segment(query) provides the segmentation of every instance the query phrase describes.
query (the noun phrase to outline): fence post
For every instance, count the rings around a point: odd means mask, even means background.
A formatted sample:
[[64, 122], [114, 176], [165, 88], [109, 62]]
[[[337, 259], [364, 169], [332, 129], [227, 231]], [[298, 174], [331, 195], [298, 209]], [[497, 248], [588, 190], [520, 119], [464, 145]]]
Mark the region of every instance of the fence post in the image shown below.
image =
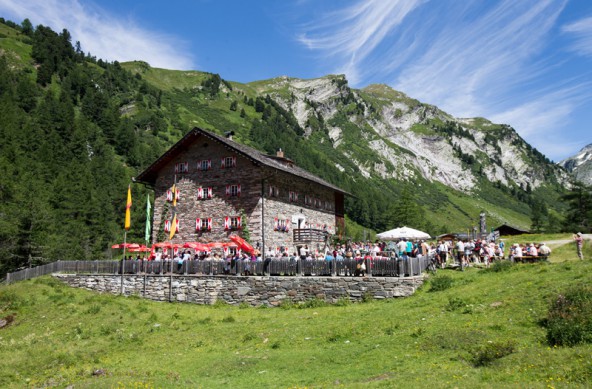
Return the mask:
[[10, 284], [10, 279], [11, 273], [7, 273], [6, 283], [9, 284]]

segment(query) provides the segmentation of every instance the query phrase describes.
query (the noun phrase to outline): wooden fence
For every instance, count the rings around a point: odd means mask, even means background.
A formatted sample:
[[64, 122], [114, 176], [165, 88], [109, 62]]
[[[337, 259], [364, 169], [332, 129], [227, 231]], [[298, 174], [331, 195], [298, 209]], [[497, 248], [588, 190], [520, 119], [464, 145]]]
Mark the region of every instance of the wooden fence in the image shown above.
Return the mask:
[[[91, 274], [121, 274], [123, 269], [124, 274], [210, 275], [240, 275], [247, 276], [252, 275], [267, 276], [353, 276], [358, 275], [357, 266], [359, 262], [353, 259], [337, 260], [310, 260], [274, 258], [263, 261], [227, 261], [191, 260], [180, 263], [170, 261], [114, 260], [90, 261], [59, 261], [6, 274], [6, 283], [12, 283], [54, 273]], [[367, 276], [394, 277], [415, 276], [419, 275], [427, 269], [433, 258], [429, 257], [410, 258], [406, 260], [380, 257], [363, 261], [366, 269], [363, 273]]]

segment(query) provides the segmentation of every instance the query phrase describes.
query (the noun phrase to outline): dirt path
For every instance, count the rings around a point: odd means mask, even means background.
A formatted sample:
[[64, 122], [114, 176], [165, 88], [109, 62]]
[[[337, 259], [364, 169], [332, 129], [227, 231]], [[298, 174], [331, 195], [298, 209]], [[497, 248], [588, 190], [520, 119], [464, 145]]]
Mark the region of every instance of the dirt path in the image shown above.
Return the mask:
[[[565, 244], [572, 243], [574, 239], [562, 239], [560, 240], [554, 240], [546, 241], [545, 244], [552, 248], [554, 248]], [[582, 235], [585, 240], [592, 240], [592, 234], [584, 234]]]

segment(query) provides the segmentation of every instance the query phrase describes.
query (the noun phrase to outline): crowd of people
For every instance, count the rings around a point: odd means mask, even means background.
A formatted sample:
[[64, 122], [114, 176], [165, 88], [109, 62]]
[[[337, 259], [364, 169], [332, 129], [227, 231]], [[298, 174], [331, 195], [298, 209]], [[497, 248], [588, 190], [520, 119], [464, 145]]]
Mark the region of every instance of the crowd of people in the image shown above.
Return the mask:
[[[551, 253], [551, 249], [544, 243], [512, 244], [507, 248], [504, 240], [492, 241], [477, 239], [442, 240], [431, 242], [423, 240], [400, 239], [396, 241], [357, 242], [337, 243], [333, 248], [323, 250], [310, 248], [306, 245], [301, 245], [295, 250], [290, 252], [287, 248], [269, 248], [264, 259], [261, 252], [257, 249], [250, 253], [239, 250], [226, 250], [221, 253], [217, 251], [196, 251], [192, 254], [189, 250], [174, 250], [171, 256], [167, 251], [156, 250], [147, 257], [138, 255], [134, 258], [130, 255], [128, 259], [160, 261], [175, 264], [179, 272], [183, 264], [191, 260], [205, 260], [224, 263], [224, 272], [230, 272], [235, 266], [237, 262], [241, 261], [248, 276], [253, 262], [263, 262], [273, 259], [313, 261], [317, 260], [332, 261], [355, 260], [357, 264], [356, 269], [356, 275], [365, 275], [366, 266], [376, 259], [406, 260], [412, 258], [428, 256], [434, 259], [439, 267], [454, 266], [465, 267], [475, 265], [489, 266], [494, 260], [507, 259], [518, 262], [531, 259], [546, 259]], [[580, 232], [573, 235], [578, 251], [578, 256], [582, 259], [583, 236]]]

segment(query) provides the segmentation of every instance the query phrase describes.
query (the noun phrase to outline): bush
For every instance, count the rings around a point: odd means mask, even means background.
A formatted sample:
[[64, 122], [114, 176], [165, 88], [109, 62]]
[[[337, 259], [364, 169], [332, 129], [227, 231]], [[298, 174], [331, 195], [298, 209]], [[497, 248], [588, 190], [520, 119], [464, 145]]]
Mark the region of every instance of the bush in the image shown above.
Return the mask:
[[508, 271], [512, 269], [514, 264], [512, 262], [503, 260], [505, 261], [494, 261], [492, 265], [487, 269], [485, 270], [492, 272], [501, 272]]
[[432, 292], [440, 291], [448, 289], [453, 286], [453, 279], [449, 276], [445, 275], [441, 275], [433, 278], [430, 281], [430, 287], [429, 291]]
[[572, 346], [583, 343], [592, 343], [592, 286], [587, 286], [581, 285], [572, 288], [565, 293], [558, 296], [551, 304], [546, 318], [543, 323], [547, 330], [547, 340], [550, 346]]
[[507, 341], [505, 342], [490, 342], [483, 346], [472, 351], [470, 357], [470, 361], [474, 367], [478, 367], [485, 366], [489, 365], [495, 361], [512, 353], [515, 351], [515, 344], [511, 341]]

